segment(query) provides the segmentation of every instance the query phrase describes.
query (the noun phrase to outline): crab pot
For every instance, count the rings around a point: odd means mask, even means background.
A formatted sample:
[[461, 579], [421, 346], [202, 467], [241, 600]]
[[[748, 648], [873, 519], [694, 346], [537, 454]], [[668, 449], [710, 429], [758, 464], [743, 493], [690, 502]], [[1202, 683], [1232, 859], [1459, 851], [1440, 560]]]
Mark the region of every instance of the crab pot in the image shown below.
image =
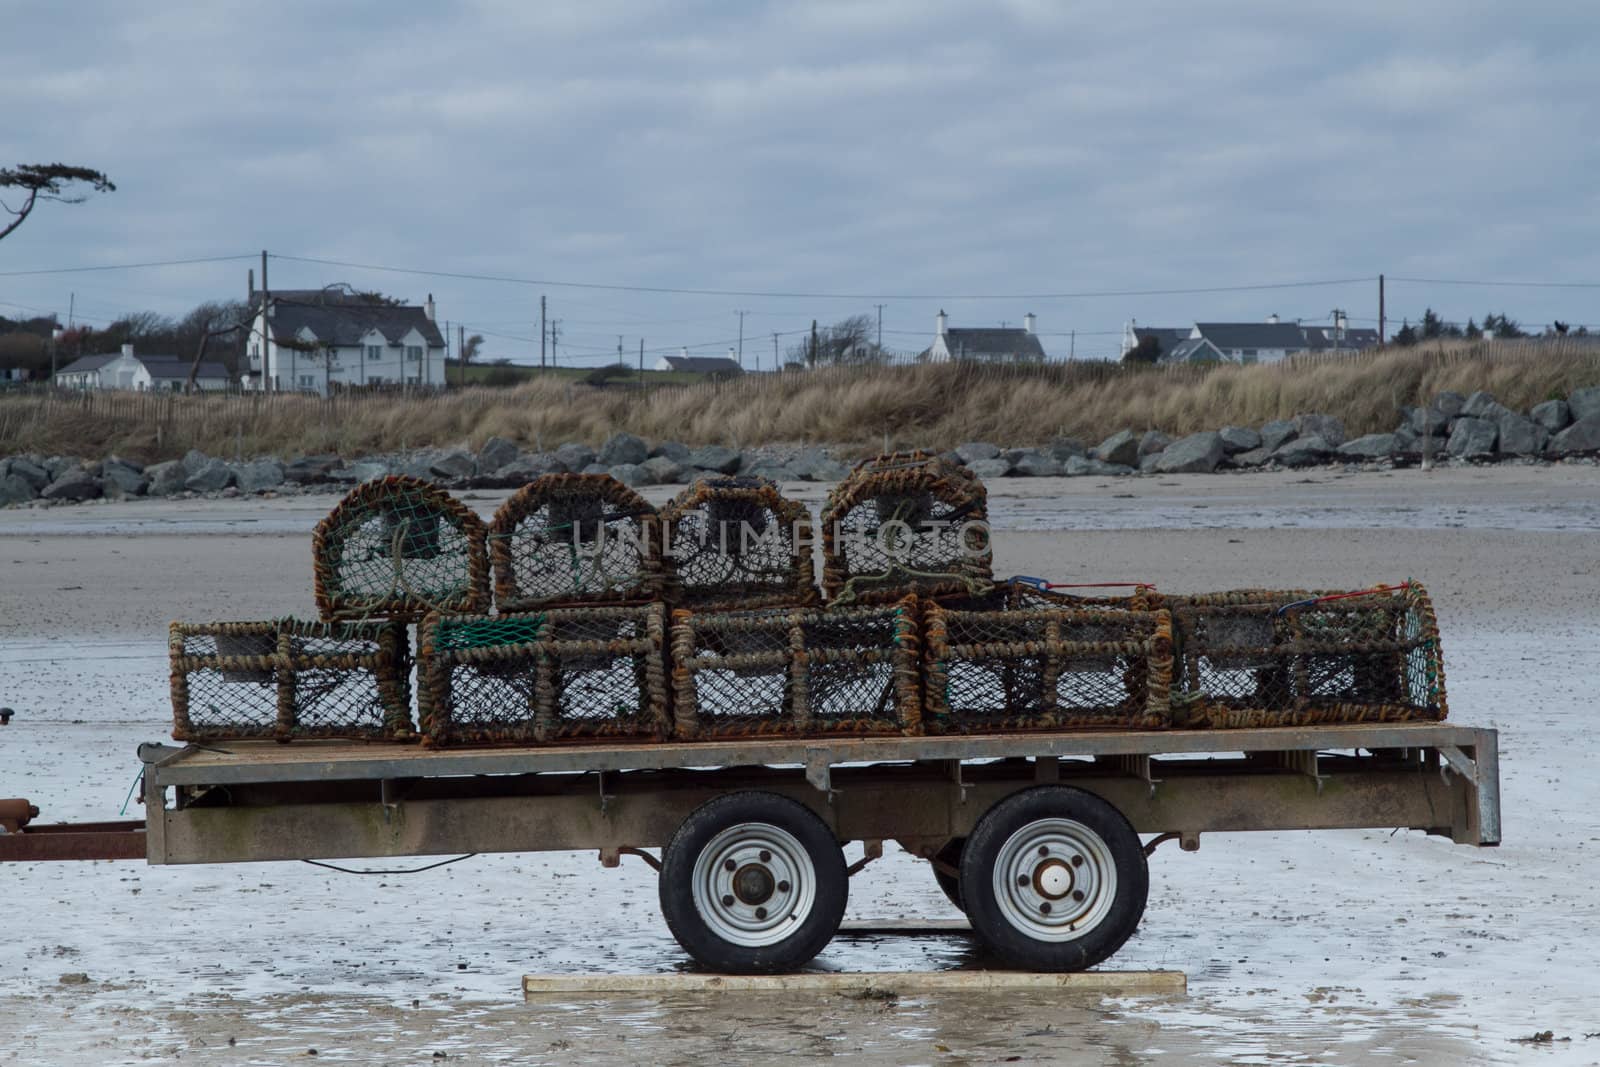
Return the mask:
[[815, 605], [818, 600], [812, 558], [812, 524], [806, 506], [784, 497], [775, 483], [758, 477], [711, 477], [698, 480], [667, 504], [661, 513], [667, 596], [673, 606], [702, 611]]
[[664, 739], [669, 733], [665, 655], [665, 612], [661, 604], [637, 606], [548, 608], [544, 611], [487, 616], [428, 616], [419, 631], [418, 704], [425, 745], [488, 744], [542, 745], [589, 738], [648, 741]]
[[563, 533], [576, 544], [591, 544], [601, 536], [604, 528], [605, 500], [598, 495], [583, 495], [573, 494], [552, 499], [549, 506], [549, 533], [558, 539]]
[[781, 736], [913, 734], [919, 732], [921, 711], [914, 597], [899, 604], [845, 609], [771, 609], [735, 612], [696, 612], [680, 609], [672, 613], [672, 656], [675, 736], [682, 739]]
[[[219, 633], [213, 636], [216, 655], [222, 660], [236, 661], [242, 658], [272, 656], [277, 650], [277, 633]], [[275, 678], [275, 671], [271, 669], [224, 669], [222, 673], [222, 681], [232, 684], [271, 684]]]
[[442, 550], [439, 517], [435, 515], [423, 514], [403, 516], [392, 513], [384, 513], [384, 535], [393, 545], [398, 537], [398, 554], [402, 559], [428, 560], [437, 558]]

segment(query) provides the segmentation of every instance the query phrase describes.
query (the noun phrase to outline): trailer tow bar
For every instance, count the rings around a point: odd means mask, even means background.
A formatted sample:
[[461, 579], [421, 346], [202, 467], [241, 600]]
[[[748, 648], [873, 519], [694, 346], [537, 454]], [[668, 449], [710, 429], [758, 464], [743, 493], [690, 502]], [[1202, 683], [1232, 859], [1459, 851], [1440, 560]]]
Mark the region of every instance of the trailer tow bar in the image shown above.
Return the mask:
[[1167, 832], [1158, 835], [1144, 846], [1144, 853], [1147, 857], [1153, 854], [1158, 846], [1170, 840], [1178, 840], [1181, 850], [1191, 852], [1198, 851], [1200, 847], [1199, 832]]

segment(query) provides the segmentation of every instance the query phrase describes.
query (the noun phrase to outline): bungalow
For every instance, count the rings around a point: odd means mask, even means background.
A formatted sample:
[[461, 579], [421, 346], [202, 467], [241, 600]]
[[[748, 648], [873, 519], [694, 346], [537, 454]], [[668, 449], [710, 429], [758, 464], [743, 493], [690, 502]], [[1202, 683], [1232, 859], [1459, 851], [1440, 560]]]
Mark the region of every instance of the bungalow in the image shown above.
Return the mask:
[[940, 363], [954, 360], [978, 362], [1041, 362], [1048, 358], [1035, 331], [1036, 317], [1031, 313], [1024, 315], [1022, 328], [948, 328], [946, 313], [941, 308], [936, 317], [936, 333], [931, 345], [918, 356], [920, 361]]
[[441, 388], [445, 385], [446, 342], [435, 320], [435, 308], [431, 294], [423, 306], [392, 305], [330, 287], [326, 289], [273, 291], [265, 308], [258, 293], [251, 299], [256, 308], [247, 350], [249, 371], [244, 382], [246, 389], [303, 391], [326, 395], [336, 387], [404, 385]]
[[[56, 373], [53, 381], [58, 387], [79, 390], [110, 390], [182, 392], [189, 382], [192, 362], [170, 354], [136, 355], [134, 344], [124, 344], [118, 353], [82, 356]], [[195, 368], [195, 388], [205, 391], [226, 390], [230, 385], [230, 375], [221, 363], [206, 361]]]
[[744, 373], [736, 359], [727, 357], [709, 357], [689, 356], [686, 350], [681, 354], [676, 356], [661, 356], [653, 367], [657, 371], [686, 372], [715, 377], [733, 377]]

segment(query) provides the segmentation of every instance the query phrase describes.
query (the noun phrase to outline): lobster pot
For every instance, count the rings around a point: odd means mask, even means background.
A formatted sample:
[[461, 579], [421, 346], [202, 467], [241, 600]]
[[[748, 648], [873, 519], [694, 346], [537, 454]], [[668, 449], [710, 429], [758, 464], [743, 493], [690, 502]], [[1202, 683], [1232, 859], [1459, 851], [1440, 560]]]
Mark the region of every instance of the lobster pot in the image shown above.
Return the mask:
[[488, 562], [484, 524], [471, 510], [434, 484], [406, 476], [391, 476], [357, 485], [316, 528], [313, 538], [315, 600], [323, 620], [379, 618], [413, 621], [432, 611], [476, 612], [489, 609]]
[[668, 599], [674, 606], [696, 610], [747, 609], [775, 606], [815, 606], [820, 598], [814, 579], [812, 522], [805, 505], [784, 498], [775, 483], [759, 477], [716, 477], [701, 479], [673, 499], [661, 512]]
[[1028, 598], [1030, 604], [991, 610], [965, 610], [935, 603], [924, 608], [927, 673], [923, 722], [927, 733], [958, 734], [1064, 729], [1078, 727], [1153, 729], [1170, 725], [1170, 694], [1173, 671], [1171, 617], [1167, 611], [1062, 607]]
[[428, 616], [419, 631], [418, 705], [425, 745], [501, 743], [544, 744], [583, 738], [662, 740], [669, 734], [665, 664], [665, 614], [661, 604], [643, 606], [554, 608], [539, 612], [481, 616]]
[[915, 598], [907, 598], [899, 604], [877, 607], [696, 613], [681, 609], [673, 612], [672, 645], [675, 735], [682, 739], [827, 734], [837, 735], [912, 734], [919, 732], [920, 700]]
[[663, 579], [655, 508], [630, 488], [606, 474], [548, 474], [530, 482], [505, 501], [491, 522], [489, 540], [497, 608], [503, 612], [526, 612], [548, 607], [593, 603], [639, 603], [661, 598]]
[[1175, 711], [1181, 724], [1193, 727], [1234, 727], [1444, 719], [1447, 713], [1443, 668], [1436, 617], [1425, 590], [1414, 582], [1396, 588], [1352, 595], [1251, 590], [1201, 596], [1162, 598], [1172, 611], [1177, 659]]
[[175, 739], [185, 741], [316, 738], [412, 739], [409, 644], [405, 625], [391, 622], [335, 623], [280, 620], [267, 622], [173, 623], [168, 632]]

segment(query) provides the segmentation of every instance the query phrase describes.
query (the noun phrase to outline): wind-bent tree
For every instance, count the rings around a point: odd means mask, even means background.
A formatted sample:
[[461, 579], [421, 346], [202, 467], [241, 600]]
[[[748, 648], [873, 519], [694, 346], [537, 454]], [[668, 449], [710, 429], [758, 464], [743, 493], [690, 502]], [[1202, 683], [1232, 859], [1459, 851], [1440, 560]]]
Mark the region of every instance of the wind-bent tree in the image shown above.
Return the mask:
[[102, 172], [88, 168], [58, 163], [47, 164], [20, 164], [12, 168], [0, 168], [0, 194], [7, 190], [19, 190], [22, 198], [18, 208], [0, 198], [0, 207], [13, 218], [8, 222], [0, 221], [0, 240], [20, 226], [41, 200], [65, 203], [80, 203], [87, 199], [89, 191], [98, 192], [115, 191], [115, 186]]

